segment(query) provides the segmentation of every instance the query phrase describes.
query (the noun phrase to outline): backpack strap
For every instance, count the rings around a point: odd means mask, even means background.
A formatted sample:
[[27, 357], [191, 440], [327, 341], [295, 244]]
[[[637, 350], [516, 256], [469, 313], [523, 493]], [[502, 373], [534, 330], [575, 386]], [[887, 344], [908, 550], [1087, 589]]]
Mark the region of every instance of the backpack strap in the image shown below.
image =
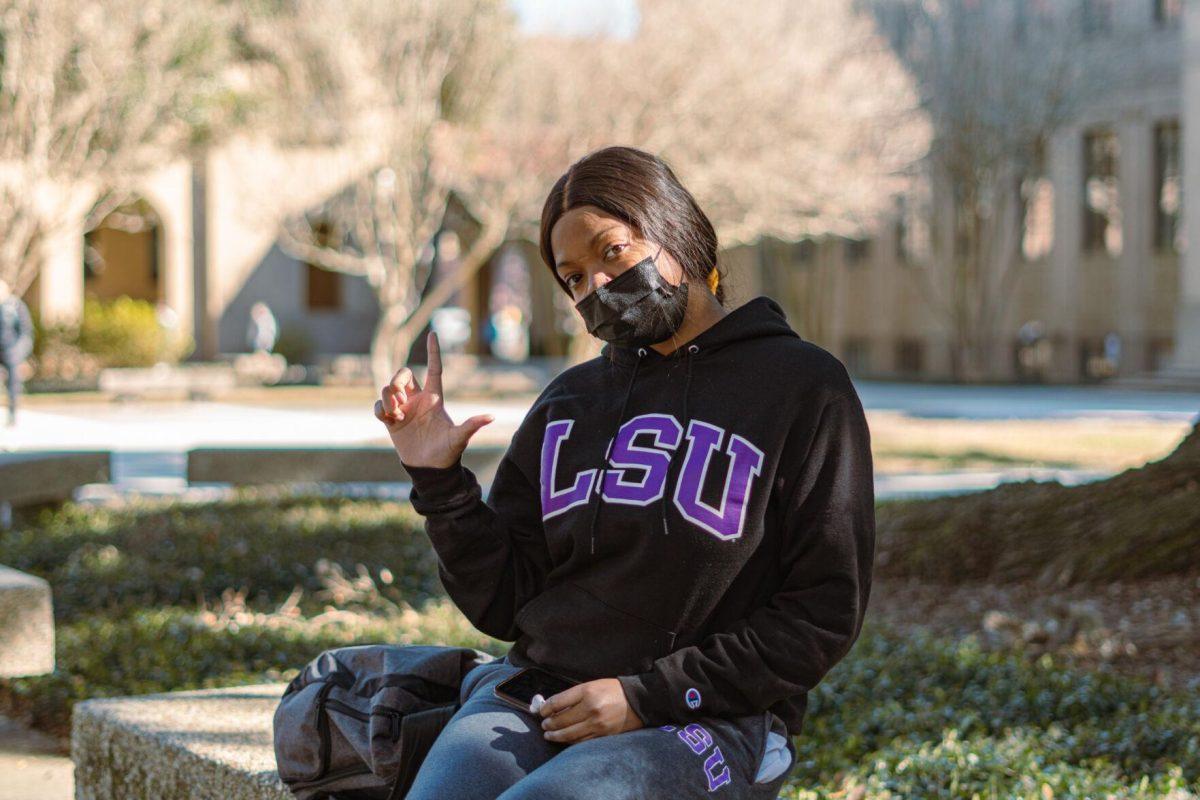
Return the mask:
[[407, 712], [401, 720], [401, 740], [405, 758], [387, 800], [401, 800], [408, 792], [425, 757], [436, 738], [461, 705], [456, 700], [417, 712]]

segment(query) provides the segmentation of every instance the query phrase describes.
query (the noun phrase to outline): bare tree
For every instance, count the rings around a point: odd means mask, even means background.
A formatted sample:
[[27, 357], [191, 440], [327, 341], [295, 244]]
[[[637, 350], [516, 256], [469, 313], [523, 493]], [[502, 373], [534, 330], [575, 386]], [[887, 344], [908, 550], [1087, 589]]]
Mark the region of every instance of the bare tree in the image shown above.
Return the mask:
[[[573, 160], [598, 147], [620, 143], [641, 147], [667, 158], [709, 213], [725, 247], [769, 235], [791, 238], [807, 233], [858, 232], [872, 225], [888, 207], [890, 195], [909, 185], [905, 167], [924, 153], [928, 129], [915, 109], [916, 91], [868, 16], [852, 10], [849, 0], [830, 0], [818, 6], [781, 0], [748, 0], [740, 4], [654, 0], [643, 3], [641, 24], [634, 38], [542, 36], [514, 39], [510, 19], [498, 3], [469, 0], [438, 4], [361, 4], [297, 3], [280, 17], [261, 18], [251, 39], [279, 65], [279, 94], [312, 119], [316, 136], [363, 150], [362, 173], [347, 190], [312, 213], [287, 218], [280, 244], [298, 258], [323, 267], [366, 277], [378, 295], [383, 316], [372, 345], [372, 370], [377, 381], [388, 379], [431, 314], [509, 238], [536, 239], [542, 203], [552, 183]], [[451, 190], [482, 225], [450, 280], [424, 295], [416, 280], [419, 254], [437, 229]], [[447, 85], [457, 89], [454, 109], [441, 104]]]
[[128, 200], [131, 180], [234, 127], [253, 94], [236, 86], [236, 73], [229, 68], [236, 55], [231, 38], [233, 16], [225, 4], [200, 0], [112, 0], [103, 4], [52, 0], [5, 0], [0, 6], [0, 274], [18, 295], [26, 291], [40, 268], [40, 245], [84, 214], [83, 231], [90, 230]]
[[[522, 235], [535, 239], [542, 202], [553, 180], [575, 159], [596, 148], [616, 143], [640, 147], [667, 159], [713, 221], [723, 248], [753, 242], [766, 235], [792, 241], [806, 235], [855, 235], [871, 228], [890, 210], [891, 196], [911, 186], [909, 167], [926, 153], [931, 130], [917, 106], [916, 87], [869, 15], [854, 9], [848, 0], [801, 4], [787, 0], [747, 0], [736, 4], [682, 0], [644, 0], [637, 32], [631, 39], [539, 36], [525, 40], [513, 72], [504, 129], [513, 133], [516, 153], [536, 153], [536, 163], [519, 166], [526, 181], [513, 217]], [[815, 305], [830, 302], [827, 296], [810, 298]]]
[[[479, 133], [496, 97], [495, 84], [511, 51], [514, 20], [501, 0], [444, 0], [438, 3], [298, 0], [277, 11], [247, 18], [247, 37], [275, 67], [280, 101], [278, 135], [283, 143], [333, 145], [357, 153], [361, 169], [340, 192], [302, 213], [286, 213], [279, 218], [280, 246], [292, 256], [325, 269], [365, 278], [376, 295], [382, 312], [371, 342], [371, 370], [376, 383], [386, 382], [407, 356], [413, 341], [439, 307], [479, 269], [505, 239], [508, 221], [501, 201], [476, 207], [481, 229], [463, 251], [459, 268], [428, 291], [417, 278], [421, 254], [441, 226], [451, 191], [470, 189], [469, 176], [489, 174], [493, 143]], [[503, 182], [483, 180], [474, 191], [481, 195], [485, 188], [504, 194]], [[263, 201], [259, 214], [273, 213], [274, 206]]]
[[734, 4], [680, 0], [642, 1], [638, 34], [629, 40], [538, 37], [522, 48], [523, 60], [530, 61], [529, 76], [550, 84], [541, 90], [559, 110], [555, 121], [574, 158], [596, 147], [617, 143], [643, 147], [671, 161], [713, 220], [722, 241], [730, 245], [754, 241], [765, 234], [792, 240], [806, 234], [863, 232], [890, 208], [890, 194], [909, 185], [904, 170], [925, 152], [929, 129], [916, 110], [915, 86], [869, 18], [841, 0], [815, 4], [760, 0]]
[[1003, 319], [1027, 261], [1020, 246], [1031, 221], [1023, 212], [1050, 139], [1120, 67], [1114, 59], [1098, 60], [1087, 45], [1078, 4], [1058, 0], [1036, 3], [1014, 0], [979, 2], [975, 0], [868, 0], [872, 9], [921, 88], [922, 104], [934, 128], [933, 144], [920, 170], [922, 180], [912, 196], [928, 228], [927, 247], [913, 267], [928, 305], [945, 327], [951, 340], [954, 377], [969, 381], [986, 377]]

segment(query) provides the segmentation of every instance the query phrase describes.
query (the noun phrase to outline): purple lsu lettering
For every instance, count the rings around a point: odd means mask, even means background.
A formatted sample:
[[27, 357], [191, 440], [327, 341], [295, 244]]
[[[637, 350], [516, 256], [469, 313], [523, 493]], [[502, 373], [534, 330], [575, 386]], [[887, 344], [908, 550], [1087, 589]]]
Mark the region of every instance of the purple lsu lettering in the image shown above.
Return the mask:
[[714, 741], [710, 733], [699, 723], [691, 723], [681, 728], [674, 725], [663, 725], [658, 729], [669, 732], [677, 730], [677, 735], [696, 755], [702, 756], [711, 746], [712, 750], [705, 760], [703, 766], [709, 793], [731, 782], [730, 770], [719, 747], [714, 745]]
[[[598, 468], [578, 472], [566, 488], [560, 489], [559, 464], [564, 444], [568, 442], [575, 419], [556, 420], [546, 425], [541, 452], [541, 503], [543, 521], [589, 502], [592, 492], [599, 491], [602, 502], [641, 506], [647, 506], [663, 498], [671, 452], [680, 447], [685, 437], [683, 426], [670, 414], [650, 413], [632, 418], [623, 423], [611, 445], [610, 467], [605, 472], [602, 488], [597, 480]], [[754, 479], [761, 474], [765, 460], [764, 452], [742, 436], [701, 420], [692, 418], [686, 431], [687, 451], [674, 488], [673, 503], [684, 518], [721, 540], [737, 539], [742, 535]], [[720, 506], [714, 507], [702, 501], [701, 496], [715, 452], [722, 452], [729, 457]], [[635, 437], [644, 433], [652, 436], [653, 446], [634, 445]]]

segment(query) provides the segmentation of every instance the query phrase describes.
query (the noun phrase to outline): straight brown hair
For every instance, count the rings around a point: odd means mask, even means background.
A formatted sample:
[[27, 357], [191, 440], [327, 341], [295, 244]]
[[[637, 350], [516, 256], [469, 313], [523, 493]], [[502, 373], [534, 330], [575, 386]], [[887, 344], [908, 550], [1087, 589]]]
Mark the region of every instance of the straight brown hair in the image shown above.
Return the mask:
[[594, 206], [623, 221], [642, 238], [660, 243], [681, 266], [686, 274], [707, 285], [722, 306], [725, 301], [725, 287], [720, 282], [717, 251], [718, 240], [711, 222], [668, 165], [654, 154], [626, 146], [610, 146], [591, 152], [571, 165], [550, 190], [542, 211], [540, 229], [540, 254], [557, 283], [570, 297], [571, 291], [555, 271], [550, 236], [554, 225], [565, 212], [583, 205]]

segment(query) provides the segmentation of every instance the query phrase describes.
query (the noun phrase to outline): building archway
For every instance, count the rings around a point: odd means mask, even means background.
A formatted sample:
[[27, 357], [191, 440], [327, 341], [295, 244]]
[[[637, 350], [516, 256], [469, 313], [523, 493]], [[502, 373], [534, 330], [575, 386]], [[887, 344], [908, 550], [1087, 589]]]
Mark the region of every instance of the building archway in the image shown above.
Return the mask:
[[95, 229], [84, 233], [83, 264], [85, 297], [108, 301], [123, 295], [157, 304], [165, 299], [161, 271], [161, 240], [162, 222], [157, 212], [145, 199], [136, 198], [118, 207], [108, 214]]

